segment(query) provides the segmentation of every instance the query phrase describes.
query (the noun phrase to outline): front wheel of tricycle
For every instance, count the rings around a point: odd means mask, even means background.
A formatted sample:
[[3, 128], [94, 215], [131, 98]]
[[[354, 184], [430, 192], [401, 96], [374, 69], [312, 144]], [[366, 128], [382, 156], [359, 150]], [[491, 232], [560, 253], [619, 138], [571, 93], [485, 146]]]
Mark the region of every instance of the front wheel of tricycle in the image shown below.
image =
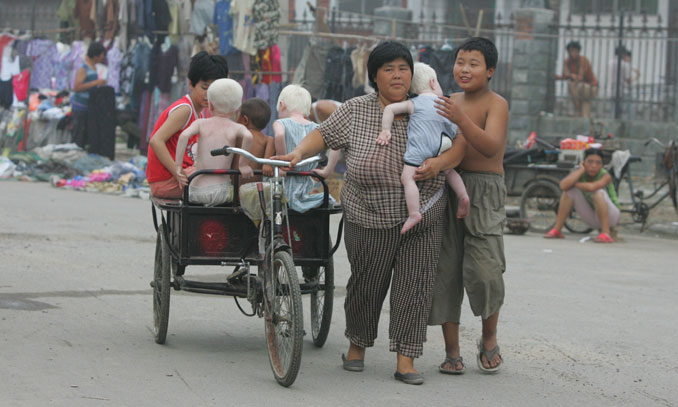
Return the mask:
[[165, 238], [164, 230], [164, 226], [160, 224], [157, 234], [154, 270], [154, 278], [152, 283], [153, 289], [154, 334], [156, 343], [161, 344], [165, 343], [167, 332], [169, 316], [169, 307], [171, 286], [170, 282], [171, 266], [171, 259], [168, 244]]
[[281, 250], [274, 253], [272, 269], [268, 270], [265, 285], [265, 297], [267, 302], [264, 306], [265, 330], [270, 363], [275, 377], [279, 384], [286, 387], [290, 386], [295, 380], [299, 370], [301, 361], [303, 333], [303, 315], [300, 290], [298, 278], [292, 257], [287, 251]]
[[313, 344], [317, 347], [322, 347], [326, 341], [329, 331], [331, 322], [333, 306], [334, 278], [334, 270], [332, 257], [330, 258], [326, 265], [315, 267], [309, 266], [303, 267], [304, 275], [313, 281], [317, 281], [317, 290], [311, 293], [310, 300], [311, 329]]

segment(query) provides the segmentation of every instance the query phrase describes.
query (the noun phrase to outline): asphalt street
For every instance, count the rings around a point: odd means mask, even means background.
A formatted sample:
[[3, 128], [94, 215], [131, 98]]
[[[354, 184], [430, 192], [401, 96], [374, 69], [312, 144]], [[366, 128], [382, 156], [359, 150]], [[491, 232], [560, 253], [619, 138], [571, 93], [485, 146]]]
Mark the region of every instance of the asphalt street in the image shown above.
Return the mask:
[[[343, 335], [345, 286], [350, 272], [343, 245], [335, 255], [336, 300], [329, 340], [318, 350], [306, 336], [300, 373], [292, 388], [282, 388], [272, 377], [265, 344], [263, 319], [241, 315], [232, 298], [172, 292], [167, 344], [156, 345], [151, 332], [153, 322], [151, 290], [155, 241], [149, 200], [57, 189], [43, 183], [0, 181], [0, 406], [179, 406], [270, 405], [375, 406], [496, 405], [509, 406], [678, 406], [678, 363], [675, 355], [678, 320], [676, 316], [678, 241], [635, 234], [624, 235], [622, 243], [604, 245], [579, 241], [581, 236], [569, 235], [566, 240], [552, 241], [535, 234], [506, 237], [506, 301], [501, 313], [498, 338], [506, 365], [496, 376], [481, 375], [475, 363], [475, 341], [480, 333], [480, 324], [465, 305], [460, 338], [468, 372], [461, 376], [441, 375], [436, 369], [445, 356], [439, 327], [430, 327], [423, 355], [415, 364], [427, 378], [423, 386], [410, 386], [394, 380], [395, 354], [388, 352], [388, 305], [384, 308], [376, 347], [368, 349], [364, 373], [342, 371], [340, 357], [348, 347]], [[210, 279], [231, 270], [218, 267], [189, 267], [186, 273]], [[308, 324], [308, 298], [303, 299]]]

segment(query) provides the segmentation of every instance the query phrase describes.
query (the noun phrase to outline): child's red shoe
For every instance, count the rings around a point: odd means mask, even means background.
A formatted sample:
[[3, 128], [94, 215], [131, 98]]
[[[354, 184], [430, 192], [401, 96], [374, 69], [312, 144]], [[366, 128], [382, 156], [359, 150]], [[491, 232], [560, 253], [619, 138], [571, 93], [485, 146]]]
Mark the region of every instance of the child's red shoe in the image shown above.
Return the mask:
[[594, 240], [595, 242], [600, 243], [612, 243], [615, 241], [606, 233], [600, 233]]
[[551, 229], [551, 230], [543, 235], [544, 238], [555, 239], [553, 238], [563, 239], [566, 237], [558, 230], [554, 228]]

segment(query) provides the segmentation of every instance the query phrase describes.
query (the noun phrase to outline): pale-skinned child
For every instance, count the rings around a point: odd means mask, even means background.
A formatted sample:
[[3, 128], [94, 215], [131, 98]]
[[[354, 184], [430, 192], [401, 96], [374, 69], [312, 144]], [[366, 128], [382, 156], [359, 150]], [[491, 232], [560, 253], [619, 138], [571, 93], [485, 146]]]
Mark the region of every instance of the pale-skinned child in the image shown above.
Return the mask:
[[[233, 155], [226, 155], [212, 156], [209, 151], [227, 146], [236, 146], [240, 141], [243, 148], [249, 151], [252, 147], [253, 136], [246, 127], [234, 121], [238, 114], [238, 110], [241, 104], [243, 91], [239, 83], [230, 79], [217, 79], [207, 89], [208, 106], [212, 117], [205, 119], [198, 119], [182, 132], [177, 143], [177, 157], [183, 157], [188, 141], [196, 134], [200, 135], [195, 162], [196, 171], [210, 169], [232, 169]], [[201, 174], [191, 183], [189, 191], [189, 201], [213, 207], [233, 200], [233, 188], [229, 175], [215, 174]], [[183, 169], [181, 160], [177, 159], [175, 163], [178, 181], [183, 188], [187, 185], [187, 177]], [[243, 178], [247, 179], [253, 176], [252, 170], [247, 159], [241, 159], [239, 168]]]
[[[312, 102], [310, 93], [302, 87], [297, 85], [288, 85], [281, 91], [277, 104], [278, 114], [280, 118], [273, 123], [275, 149], [276, 155], [284, 155], [294, 150], [304, 137], [319, 125], [307, 119], [310, 111]], [[312, 208], [317, 207], [322, 203], [323, 193], [314, 193], [318, 184], [310, 177], [306, 176], [300, 177], [287, 177], [285, 184], [285, 194], [290, 208], [298, 212], [304, 212]], [[339, 152], [334, 150], [330, 155], [330, 163], [323, 170], [321, 175], [330, 173], [336, 163]], [[316, 169], [316, 163], [301, 167], [295, 167], [295, 171], [311, 171]]]
[[[419, 191], [414, 178], [416, 169], [422, 165], [426, 159], [436, 156], [450, 147], [453, 139], [457, 133], [457, 125], [436, 113], [435, 100], [443, 95], [435, 70], [426, 64], [422, 63], [415, 63], [411, 89], [418, 96], [398, 103], [391, 104], [385, 107], [382, 120], [382, 130], [376, 141], [381, 145], [387, 145], [391, 137], [390, 130], [395, 116], [406, 113], [410, 115], [408, 126], [408, 138], [404, 160], [405, 164], [400, 178], [405, 191], [405, 198], [408, 211], [408, 217], [400, 232], [404, 234], [418, 223], [422, 218], [420, 210]], [[459, 219], [467, 216], [469, 209], [469, 199], [461, 176], [452, 168], [444, 171], [448, 183], [456, 194], [459, 201], [459, 205], [456, 215]]]

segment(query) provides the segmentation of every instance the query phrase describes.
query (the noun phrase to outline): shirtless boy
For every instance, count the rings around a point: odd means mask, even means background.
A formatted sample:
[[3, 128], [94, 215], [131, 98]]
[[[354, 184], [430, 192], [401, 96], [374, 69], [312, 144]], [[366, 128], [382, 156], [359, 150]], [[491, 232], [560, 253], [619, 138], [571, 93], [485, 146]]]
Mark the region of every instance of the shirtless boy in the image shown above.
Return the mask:
[[[267, 158], [274, 154], [275, 148], [273, 138], [265, 135], [262, 131], [267, 125], [270, 119], [271, 113], [270, 107], [266, 101], [260, 98], [252, 98], [243, 102], [237, 122], [245, 126], [251, 133], [253, 137], [252, 146], [248, 151], [258, 158]], [[246, 181], [248, 182], [257, 182], [261, 181], [261, 176], [254, 176]], [[235, 156], [233, 166], [235, 168], [239, 168], [240, 156]], [[252, 161], [250, 165], [253, 170], [261, 169], [261, 165]]]
[[[197, 150], [196, 171], [207, 169], [231, 169], [233, 155], [223, 156], [212, 156], [209, 151], [227, 146], [236, 146], [240, 140], [244, 149], [250, 151], [252, 147], [252, 135], [246, 127], [234, 121], [241, 103], [243, 91], [239, 83], [230, 79], [217, 79], [207, 89], [208, 106], [212, 117], [205, 119], [198, 119], [179, 135], [177, 146], [177, 157], [183, 157], [189, 139], [196, 134], [200, 134]], [[229, 175], [202, 174], [191, 183], [189, 191], [189, 201], [214, 206], [231, 201], [233, 197], [233, 188]], [[182, 161], [178, 158], [175, 163], [177, 175], [177, 180], [182, 187], [187, 186], [187, 177], [182, 167]], [[239, 168], [243, 178], [247, 179], [253, 176], [252, 170], [247, 159], [242, 159]]]
[[[505, 218], [504, 204], [506, 192], [503, 177], [503, 156], [507, 141], [508, 105], [505, 99], [490, 90], [488, 86], [496, 67], [497, 51], [493, 43], [487, 39], [476, 37], [467, 40], [457, 48], [454, 69], [455, 81], [464, 91], [438, 99], [437, 108], [440, 114], [457, 124], [466, 144], [465, 152], [458, 169], [466, 186], [472, 207], [467, 218], [456, 219], [457, 196], [448, 189], [448, 205], [445, 222], [447, 229], [444, 234], [436, 277], [432, 310], [429, 319], [429, 325], [441, 325], [445, 342], [446, 359], [438, 368], [442, 373], [461, 374], [465, 369], [459, 346], [459, 325], [464, 289], [466, 289], [473, 314], [482, 318], [482, 336], [478, 341], [477, 363], [480, 370], [486, 373], [497, 372], [503, 361], [497, 344], [496, 335], [499, 311], [504, 299], [503, 273], [505, 269], [505, 261], [502, 230]], [[426, 176], [426, 163], [419, 171], [421, 177]], [[432, 167], [441, 168], [433, 161]]]

